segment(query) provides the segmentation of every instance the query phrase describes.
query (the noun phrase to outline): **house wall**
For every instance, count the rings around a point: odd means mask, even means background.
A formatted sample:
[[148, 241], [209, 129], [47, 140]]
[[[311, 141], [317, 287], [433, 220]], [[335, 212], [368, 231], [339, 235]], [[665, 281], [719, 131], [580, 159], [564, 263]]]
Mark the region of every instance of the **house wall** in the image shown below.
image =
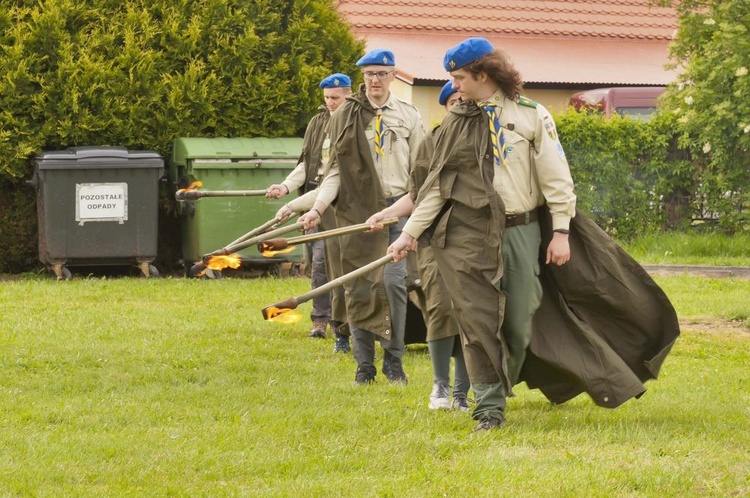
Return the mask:
[[[419, 109], [426, 130], [430, 130], [441, 123], [446, 114], [445, 108], [438, 103], [438, 99], [441, 87], [423, 86], [412, 86], [401, 80], [396, 79], [391, 86], [391, 90], [397, 97], [412, 103]], [[540, 103], [554, 113], [565, 112], [570, 96], [577, 91], [573, 89], [567, 90], [528, 89], [523, 92], [525, 96]]]

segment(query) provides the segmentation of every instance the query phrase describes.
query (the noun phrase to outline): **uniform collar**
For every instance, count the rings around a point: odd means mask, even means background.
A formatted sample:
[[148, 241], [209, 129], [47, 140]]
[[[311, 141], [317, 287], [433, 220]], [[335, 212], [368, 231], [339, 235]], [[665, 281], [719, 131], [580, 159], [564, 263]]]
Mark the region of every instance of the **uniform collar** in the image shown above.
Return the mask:
[[479, 100], [475, 103], [481, 108], [488, 106], [494, 106], [502, 108], [504, 103], [505, 97], [499, 88], [492, 96], [485, 100]]
[[[395, 98], [392, 92], [390, 92], [387, 101], [379, 108], [383, 108], [394, 109], [395, 107]], [[378, 107], [371, 99], [370, 101], [369, 96], [367, 99], [373, 109], [378, 109]]]

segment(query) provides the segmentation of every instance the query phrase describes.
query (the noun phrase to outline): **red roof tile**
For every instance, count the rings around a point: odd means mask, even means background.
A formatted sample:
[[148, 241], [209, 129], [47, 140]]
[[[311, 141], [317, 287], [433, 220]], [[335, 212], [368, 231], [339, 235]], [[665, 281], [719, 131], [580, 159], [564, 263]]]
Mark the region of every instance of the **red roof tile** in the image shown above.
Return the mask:
[[663, 84], [674, 79], [663, 67], [667, 60], [667, 46], [677, 26], [677, 16], [673, 9], [653, 7], [650, 0], [472, 0], [470, 4], [459, 5], [445, 0], [339, 0], [338, 9], [351, 25], [355, 36], [366, 39], [368, 48], [389, 47], [395, 52], [399, 69], [408, 78], [444, 80], [447, 76], [442, 67], [442, 56], [447, 48], [470, 36], [484, 36], [511, 55], [527, 82], [621, 84]]

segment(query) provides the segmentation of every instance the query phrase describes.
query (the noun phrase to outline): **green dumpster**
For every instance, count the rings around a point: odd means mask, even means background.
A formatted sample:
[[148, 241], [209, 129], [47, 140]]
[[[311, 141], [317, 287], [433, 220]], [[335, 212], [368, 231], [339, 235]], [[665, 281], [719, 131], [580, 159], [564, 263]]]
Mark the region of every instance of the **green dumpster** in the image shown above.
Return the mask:
[[[281, 183], [297, 164], [302, 148], [302, 138], [258, 138], [179, 138], [175, 140], [169, 172], [170, 181], [175, 190], [188, 187], [197, 181], [202, 183], [200, 189], [206, 191], [229, 190], [264, 190], [271, 184]], [[278, 210], [293, 197], [270, 199], [263, 196], [238, 197], [208, 197], [193, 201], [182, 201], [178, 203], [178, 211], [181, 217], [182, 255], [187, 270], [204, 255], [225, 246], [251, 230], [273, 218]], [[299, 246], [289, 253], [267, 256], [261, 255], [254, 246], [239, 252], [243, 264], [269, 266], [289, 262], [299, 265], [303, 258], [303, 247]]]

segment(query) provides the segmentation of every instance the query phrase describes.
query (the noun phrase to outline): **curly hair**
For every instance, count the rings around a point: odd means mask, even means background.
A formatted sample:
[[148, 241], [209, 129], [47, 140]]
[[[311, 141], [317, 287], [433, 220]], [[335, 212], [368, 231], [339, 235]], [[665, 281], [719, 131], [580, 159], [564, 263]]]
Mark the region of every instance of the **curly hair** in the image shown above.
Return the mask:
[[494, 51], [484, 56], [469, 64], [464, 68], [475, 77], [481, 72], [485, 72], [492, 81], [498, 85], [505, 96], [514, 100], [520, 96], [523, 85], [522, 77], [510, 61], [506, 54], [496, 48]]

